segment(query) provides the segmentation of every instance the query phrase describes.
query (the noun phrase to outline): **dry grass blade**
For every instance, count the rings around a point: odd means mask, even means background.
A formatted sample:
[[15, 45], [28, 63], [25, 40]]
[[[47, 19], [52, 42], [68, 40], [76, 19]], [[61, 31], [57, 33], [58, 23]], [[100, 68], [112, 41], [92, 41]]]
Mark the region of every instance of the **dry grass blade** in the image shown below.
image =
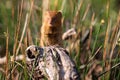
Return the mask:
[[88, 12], [90, 8], [90, 5], [92, 4], [88, 4], [88, 5], [85, 12], [83, 17], [82, 20], [83, 21], [84, 21]]
[[89, 62], [93, 60], [94, 58], [100, 50], [102, 47], [103, 46], [100, 46], [93, 56], [90, 58], [89, 57]]
[[24, 26], [20, 40], [18, 47], [16, 51], [16, 55], [17, 55], [21, 46], [22, 41], [25, 34], [25, 33], [27, 26], [27, 25], [29, 22], [32, 11], [34, 3], [34, 0], [32, 0], [30, 10], [30, 12], [27, 12], [25, 22]]
[[6, 39], [6, 80], [8, 80], [8, 71], [9, 67], [7, 66], [9, 66], [8, 61], [8, 45], [9, 37], [8, 33], [8, 29], [7, 27]]
[[94, 24], [92, 23], [94, 23], [95, 13], [93, 13], [91, 20], [90, 30], [90, 34], [89, 37], [87, 49], [90, 49], [90, 46], [92, 38], [92, 33]]
[[42, 18], [42, 22], [43, 22], [45, 14], [46, 11], [49, 10], [49, 5], [50, 1], [48, 0], [42, 0], [42, 15], [43, 13]]
[[55, 9], [53, 10], [57, 10], [58, 6], [58, 0], [55, 0], [54, 3]]
[[120, 64], [120, 63], [117, 64], [113, 66], [113, 67], [108, 70], [105, 71], [96, 77], [100, 77], [106, 73], [119, 66]]
[[109, 53], [108, 48], [109, 48], [108, 44], [109, 45], [108, 43], [110, 31], [110, 20], [108, 18], [108, 25], [105, 38], [104, 46], [103, 59], [106, 60], [106, 56], [110, 54], [106, 54]]
[[27, 44], [28, 42], [27, 47], [29, 45], [33, 45], [33, 41], [31, 35], [32, 37], [31, 32], [31, 31], [29, 27], [27, 29]]
[[82, 5], [83, 5], [83, 1], [85, 0], [81, 0], [80, 3], [79, 5], [78, 3], [78, 8], [76, 12], [75, 16], [73, 20], [73, 25], [71, 26], [75, 27], [78, 20], [79, 13]]
[[[18, 7], [18, 12], [19, 14], [18, 14], [18, 23], [16, 27], [17, 27], [15, 32], [15, 37], [14, 37], [15, 42], [14, 42], [14, 46], [13, 46], [13, 55], [14, 57], [13, 57], [13, 61], [15, 60], [15, 57], [16, 57], [16, 48], [17, 48], [17, 44], [18, 44], [18, 36], [19, 36], [19, 32], [20, 32], [20, 21], [21, 21], [21, 17], [22, 17], [22, 10], [23, 10], [23, 0], [21, 1], [21, 5], [20, 5], [20, 12], [19, 12], [19, 7]], [[19, 5], [18, 6], [19, 6]]]
[[61, 8], [60, 12], [61, 11], [63, 11], [66, 1], [67, 0], [63, 0]]
[[[104, 46], [103, 59], [106, 60], [107, 53], [110, 53], [109, 52], [108, 48], [109, 49], [111, 48], [108, 46], [108, 44], [109, 46], [108, 41], [110, 37], [109, 37], [111, 29], [110, 31], [110, 29], [111, 25], [110, 27], [110, 23], [109, 10], [110, 4], [110, 0], [108, 0], [106, 6], [106, 11], [107, 15], [106, 15], [108, 18], [108, 24], [106, 33], [105, 38]], [[110, 54], [108, 54], [108, 55], [109, 55]]]
[[[104, 45], [103, 58], [104, 62], [105, 60], [105, 70], [108, 69], [110, 69], [111, 65], [109, 62], [106, 62], [106, 59], [111, 57], [109, 56], [110, 54], [110, 49], [111, 47], [109, 42], [110, 38], [111, 24], [111, 20], [109, 16], [109, 10], [110, 4], [110, 0], [108, 0], [106, 6], [106, 15], [107, 13], [106, 17], [108, 17], [108, 24], [105, 37]], [[105, 77], [105, 79], [108, 79], [110, 75], [110, 73], [107, 73]], [[109, 46], [108, 47], [108, 45], [109, 45]], [[107, 58], [107, 56], [108, 56], [108, 57]]]
[[27, 25], [28, 21], [27, 23], [28, 19], [28, 12], [26, 15], [26, 18], [23, 30], [20, 41], [18, 47], [16, 51], [16, 55], [17, 55], [21, 46], [22, 41], [26, 30]]
[[[117, 35], [117, 34], [113, 44], [112, 49], [110, 54], [110, 59], [112, 59], [112, 56], [113, 56], [113, 52], [117, 44], [117, 41], [119, 39], [119, 36], [120, 36], [120, 29]], [[110, 61], [111, 61], [111, 60]]]
[[[119, 28], [120, 22], [120, 11], [119, 13], [117, 23], [116, 28], [116, 32], [113, 33], [115, 37], [114, 38], [114, 39], [111, 51], [110, 56], [110, 61], [111, 61], [113, 54], [113, 52], [117, 44], [117, 42], [120, 36], [120, 26]], [[115, 33], [117, 34], [114, 34]]]

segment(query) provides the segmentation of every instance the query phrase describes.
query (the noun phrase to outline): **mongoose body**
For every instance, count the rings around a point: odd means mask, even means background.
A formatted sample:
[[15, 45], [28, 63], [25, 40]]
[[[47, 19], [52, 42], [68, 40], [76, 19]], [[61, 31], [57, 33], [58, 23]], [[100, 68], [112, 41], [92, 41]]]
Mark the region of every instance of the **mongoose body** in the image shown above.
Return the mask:
[[43, 23], [41, 28], [41, 32], [40, 45], [42, 47], [52, 45], [56, 45], [56, 44], [61, 46], [62, 44], [62, 26], [61, 28], [62, 21], [61, 23], [62, 16], [61, 12], [53, 11], [47, 11], [44, 16]]

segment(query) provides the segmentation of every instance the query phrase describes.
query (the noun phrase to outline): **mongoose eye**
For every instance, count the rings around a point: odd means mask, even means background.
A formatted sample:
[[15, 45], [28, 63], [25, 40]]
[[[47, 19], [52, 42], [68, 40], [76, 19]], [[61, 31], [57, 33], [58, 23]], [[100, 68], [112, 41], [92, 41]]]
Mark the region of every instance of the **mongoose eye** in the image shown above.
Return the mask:
[[53, 17], [51, 20], [50, 24], [52, 24], [56, 23], [56, 17]]

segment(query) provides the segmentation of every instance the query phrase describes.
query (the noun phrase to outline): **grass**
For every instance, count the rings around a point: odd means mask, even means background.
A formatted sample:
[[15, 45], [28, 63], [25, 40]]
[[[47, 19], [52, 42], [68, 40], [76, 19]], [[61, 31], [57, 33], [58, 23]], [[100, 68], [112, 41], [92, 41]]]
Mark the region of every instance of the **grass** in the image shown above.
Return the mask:
[[[92, 78], [89, 76], [99, 76], [95, 71], [99, 70], [98, 73], [103, 73], [101, 72], [107, 71], [106, 73], [101, 75], [99, 80], [107, 80], [114, 79], [119, 80], [120, 78], [120, 71], [118, 66], [114, 67], [115, 68], [111, 70], [111, 68], [120, 62], [120, 47], [119, 42], [117, 43], [120, 37], [120, 20], [119, 7], [118, 9], [119, 4], [119, 0], [66, 0], [42, 0], [10, 0], [1, 0], [0, 5], [0, 55], [1, 57], [6, 55], [7, 59], [6, 58], [6, 62], [4, 65], [0, 64], [0, 80], [16, 79], [14, 77], [16, 73], [19, 77], [17, 78], [20, 80], [24, 79], [27, 80], [30, 78], [26, 69], [25, 60], [19, 61], [16, 64], [15, 57], [19, 55], [21, 55], [19, 54], [25, 55], [25, 50], [28, 46], [32, 44], [39, 45], [40, 32], [40, 28], [42, 24], [42, 19], [44, 11], [48, 9], [51, 10], [57, 10], [62, 12], [63, 16], [63, 32], [67, 31], [69, 29], [74, 27], [77, 31], [77, 35], [78, 35], [75, 41], [64, 41], [64, 47], [69, 47], [71, 56], [74, 60], [77, 66], [79, 72], [81, 76], [82, 80], [86, 80]], [[89, 36], [86, 41], [82, 44], [81, 40], [85, 35], [85, 33], [89, 28], [90, 32]], [[10, 55], [12, 56], [13, 54], [13, 60], [11, 63], [10, 59]], [[12, 69], [16, 68], [16, 70]], [[71, 45], [74, 44], [74, 46]], [[13, 71], [13, 73], [10, 72]], [[45, 3], [47, 4], [42, 4]]]

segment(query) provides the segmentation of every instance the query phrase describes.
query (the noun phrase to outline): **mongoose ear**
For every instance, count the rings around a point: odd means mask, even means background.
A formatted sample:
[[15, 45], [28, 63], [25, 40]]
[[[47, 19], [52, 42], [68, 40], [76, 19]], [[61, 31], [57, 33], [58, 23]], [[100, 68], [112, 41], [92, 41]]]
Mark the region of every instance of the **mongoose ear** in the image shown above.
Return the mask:
[[57, 12], [57, 16], [61, 19], [62, 17], [62, 13], [61, 12]]

